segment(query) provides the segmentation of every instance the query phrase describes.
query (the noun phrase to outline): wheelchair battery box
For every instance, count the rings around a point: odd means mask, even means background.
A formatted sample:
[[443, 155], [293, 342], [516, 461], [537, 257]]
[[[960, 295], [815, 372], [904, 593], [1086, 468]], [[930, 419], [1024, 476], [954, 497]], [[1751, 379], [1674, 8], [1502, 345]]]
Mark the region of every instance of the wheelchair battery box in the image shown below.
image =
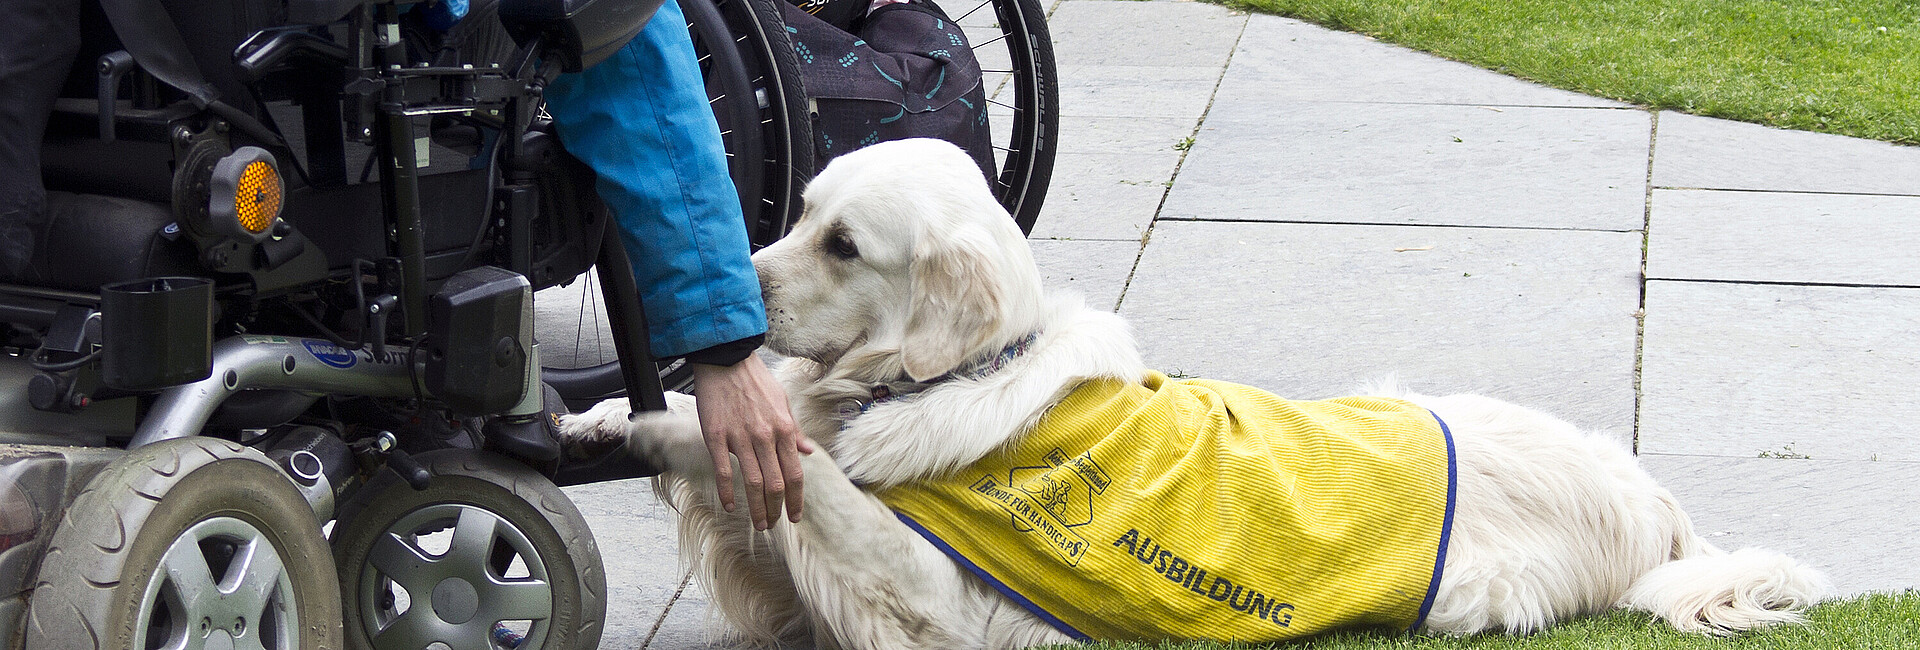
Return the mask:
[[428, 391], [459, 415], [472, 416], [501, 413], [518, 404], [524, 396], [528, 379], [532, 336], [532, 295], [529, 281], [520, 274], [489, 266], [463, 271], [450, 277], [428, 301], [428, 334], [424, 347], [427, 354], [423, 382]]

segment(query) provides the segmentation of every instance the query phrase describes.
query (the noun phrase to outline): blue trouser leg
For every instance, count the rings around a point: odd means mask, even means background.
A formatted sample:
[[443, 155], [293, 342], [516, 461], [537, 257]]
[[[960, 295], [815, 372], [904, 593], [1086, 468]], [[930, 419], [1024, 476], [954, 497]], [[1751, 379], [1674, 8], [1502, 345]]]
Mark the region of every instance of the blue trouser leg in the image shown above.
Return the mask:
[[564, 146], [598, 173], [598, 192], [613, 211], [630, 257], [657, 357], [675, 356], [764, 333], [766, 320], [737, 193], [729, 175], [724, 151], [682, 14], [675, 0], [667, 0], [637, 37], [612, 57], [580, 73], [563, 75], [547, 89], [546, 98]]

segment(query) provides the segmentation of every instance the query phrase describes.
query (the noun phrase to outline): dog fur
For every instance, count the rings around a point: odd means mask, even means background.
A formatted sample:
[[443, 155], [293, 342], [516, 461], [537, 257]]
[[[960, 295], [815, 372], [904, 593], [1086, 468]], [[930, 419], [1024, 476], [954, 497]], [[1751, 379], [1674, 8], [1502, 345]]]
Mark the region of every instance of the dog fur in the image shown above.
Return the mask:
[[[803, 521], [756, 533], [744, 512], [726, 513], [718, 505], [711, 464], [689, 396], [674, 394], [670, 411], [631, 421], [623, 399], [563, 419], [563, 435], [580, 439], [625, 438], [628, 449], [666, 468], [656, 486], [679, 512], [680, 551], [739, 640], [756, 646], [810, 639], [821, 648], [1015, 648], [1070, 640], [968, 573], [894, 517], [868, 489], [941, 476], [969, 464], [1032, 427], [1051, 406], [1084, 380], [1106, 377], [1137, 381], [1146, 369], [1127, 325], [1116, 314], [1088, 308], [1078, 296], [1043, 289], [1026, 240], [991, 195], [970, 157], [942, 141], [910, 140], [876, 145], [836, 159], [805, 191], [806, 213], [789, 236], [754, 255], [769, 315], [768, 347], [789, 358], [775, 370], [788, 392], [797, 423], [824, 450], [806, 457]], [[1371, 391], [1428, 407], [1451, 426], [1458, 460], [1457, 511], [1437, 597], [1422, 629], [1429, 633], [1532, 632], [1573, 616], [1622, 607], [1651, 612], [1681, 630], [1724, 634], [1794, 620], [1829, 589], [1823, 575], [1781, 554], [1754, 548], [1725, 553], [1695, 534], [1686, 513], [1617, 443], [1542, 412], [1471, 394], [1436, 397], [1414, 394], [1388, 383]], [[1004, 345], [1039, 331], [1028, 352], [984, 377], [928, 381], [998, 355]], [[878, 385], [915, 398], [866, 405]]]

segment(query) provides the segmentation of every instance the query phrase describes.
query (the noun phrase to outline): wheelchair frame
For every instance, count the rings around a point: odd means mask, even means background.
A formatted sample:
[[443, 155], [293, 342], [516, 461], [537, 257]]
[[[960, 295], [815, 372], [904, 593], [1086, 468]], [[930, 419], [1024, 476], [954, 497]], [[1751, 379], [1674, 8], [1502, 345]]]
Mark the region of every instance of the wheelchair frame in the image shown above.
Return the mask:
[[[262, 240], [246, 242], [175, 221], [208, 284], [141, 277], [137, 288], [80, 289], [0, 285], [0, 320], [15, 329], [6, 342], [25, 361], [0, 361], [0, 382], [29, 385], [30, 410], [0, 423], [0, 641], [41, 645], [106, 630], [170, 647], [211, 629], [281, 647], [326, 645], [343, 630], [349, 647], [387, 646], [381, 634], [409, 630], [391, 598], [402, 585], [414, 605], [500, 601], [544, 612], [505, 624], [454, 626], [524, 648], [594, 648], [604, 610], [604, 576], [590, 530], [556, 485], [652, 475], [646, 463], [616, 455], [566, 460], [544, 427], [554, 402], [542, 387], [565, 383], [576, 400], [625, 393], [639, 411], [665, 408], [661, 377], [646, 350], [646, 324], [626, 258], [584, 167], [565, 154], [537, 116], [538, 89], [561, 68], [584, 65], [624, 27], [585, 29], [596, 0], [524, 0], [503, 11], [520, 53], [502, 65], [414, 65], [402, 34], [402, 5], [376, 0], [301, 0], [312, 22], [346, 22], [344, 46], [305, 28], [259, 30], [235, 52], [236, 70], [253, 83], [338, 67], [344, 100], [302, 117], [307, 145], [326, 138], [329, 118], [371, 148], [378, 184], [346, 184], [347, 158], [305, 168], [272, 115], [234, 109], [193, 76], [147, 55], [110, 54], [99, 61], [100, 102], [64, 119], [94, 118], [103, 143], [130, 138], [161, 141], [173, 159], [176, 214], [183, 178], [201, 173], [252, 145], [287, 158], [307, 183], [296, 191], [335, 191], [341, 205], [365, 207], [374, 187], [386, 237], [375, 236], [379, 253], [331, 269], [321, 254], [319, 215], [289, 215]], [[437, 116], [491, 123], [502, 133], [483, 173], [489, 191], [470, 246], [446, 249], [431, 246], [437, 223], [421, 201], [457, 181], [423, 175], [418, 155]], [[761, 125], [729, 136], [730, 152], [759, 150], [759, 172], [749, 225], [758, 245], [779, 237], [798, 214], [798, 188], [813, 169], [796, 142], [807, 129], [790, 101], [776, 109], [743, 105], [736, 76], [715, 100]], [[530, 317], [533, 290], [565, 284], [589, 267], [615, 269], [597, 282], [617, 360], [581, 370], [542, 369]], [[997, 190], [1029, 229], [1050, 171], [1054, 92], [1049, 48], [1012, 107], [1042, 116], [1016, 127]], [[734, 4], [717, 14], [729, 30], [750, 87], [799, 88], [778, 57], [784, 34], [766, 30], [764, 0], [720, 0]], [[232, 608], [178, 571], [197, 562], [259, 589]], [[1020, 43], [1047, 43], [1036, 0], [990, 0], [1007, 24], [1021, 25]], [[157, 351], [124, 352], [104, 336], [136, 324], [154, 331]], [[151, 79], [188, 89], [183, 100], [155, 107], [115, 100], [130, 84], [137, 99], [159, 96]], [[436, 558], [388, 540], [451, 534], [455, 545]], [[129, 600], [89, 592], [122, 581], [147, 585]], [[177, 357], [194, 357], [200, 337], [207, 369], [179, 377]], [[519, 350], [506, 371], [482, 369], [499, 349]], [[458, 546], [485, 527], [487, 548]], [[512, 585], [537, 585], [544, 597], [519, 596]], [[144, 0], [101, 0], [116, 5], [159, 6]], [[232, 610], [232, 622], [194, 615]], [[333, 519], [332, 549], [320, 528]], [[278, 564], [238, 560], [271, 555]]]

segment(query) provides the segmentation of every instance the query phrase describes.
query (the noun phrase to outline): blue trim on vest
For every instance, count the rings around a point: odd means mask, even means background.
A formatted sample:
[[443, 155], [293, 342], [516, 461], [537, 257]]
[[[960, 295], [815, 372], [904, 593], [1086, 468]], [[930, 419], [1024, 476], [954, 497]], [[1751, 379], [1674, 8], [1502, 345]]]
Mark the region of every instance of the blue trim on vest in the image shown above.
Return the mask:
[[1417, 633], [1427, 617], [1436, 598], [1442, 575], [1452, 524], [1454, 518], [1457, 483], [1457, 467], [1454, 443], [1449, 427], [1437, 414], [1429, 410], [1440, 427], [1446, 443], [1448, 476], [1446, 504], [1440, 538], [1431, 582], [1415, 621], [1408, 629], [1408, 633]]
[[996, 578], [964, 556], [933, 533], [919, 524], [906, 514], [895, 512], [897, 518], [923, 537], [956, 562], [993, 587], [1004, 596], [1015, 602], [1058, 630], [1078, 641], [1086, 642], [1091, 641], [1091, 637], [1079, 631], [1056, 617]]

